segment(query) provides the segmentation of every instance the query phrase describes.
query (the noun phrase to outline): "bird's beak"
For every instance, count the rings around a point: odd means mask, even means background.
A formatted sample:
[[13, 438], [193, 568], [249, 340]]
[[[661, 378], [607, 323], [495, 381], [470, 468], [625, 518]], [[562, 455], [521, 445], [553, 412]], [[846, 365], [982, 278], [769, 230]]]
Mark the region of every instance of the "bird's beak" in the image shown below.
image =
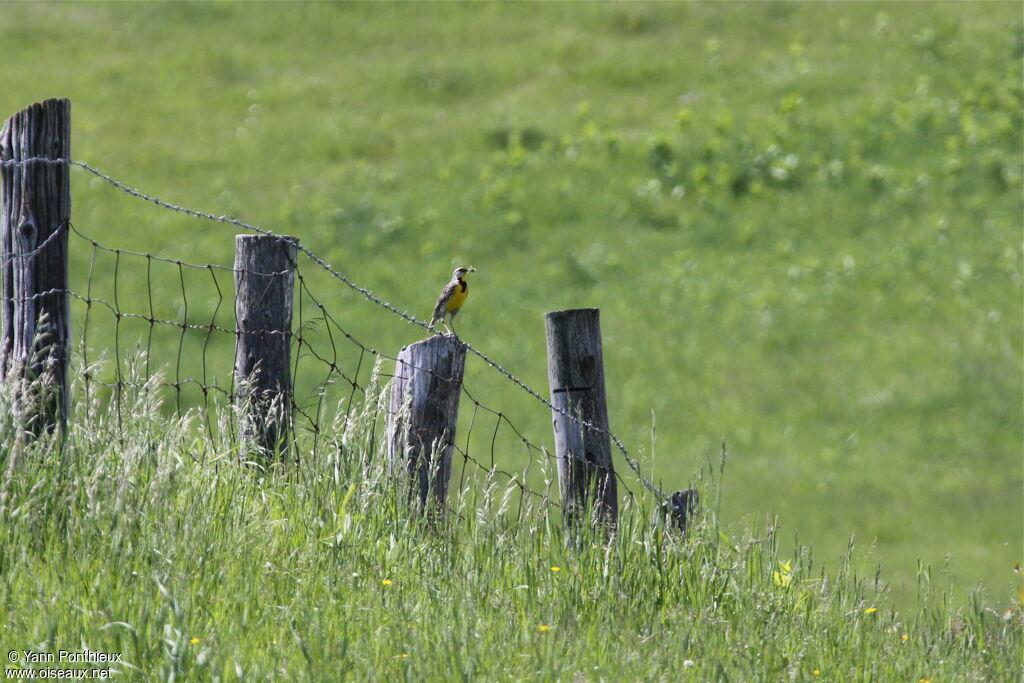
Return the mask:
[[473, 267], [469, 267], [468, 270], [470, 272], [474, 272], [477, 270]]

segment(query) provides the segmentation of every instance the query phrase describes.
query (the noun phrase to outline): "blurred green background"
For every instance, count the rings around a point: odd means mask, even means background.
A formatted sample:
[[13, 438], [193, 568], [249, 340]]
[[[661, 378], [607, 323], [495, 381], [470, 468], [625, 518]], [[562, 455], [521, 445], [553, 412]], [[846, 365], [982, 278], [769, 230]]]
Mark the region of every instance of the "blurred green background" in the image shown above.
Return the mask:
[[[899, 601], [912, 596], [918, 558], [966, 589], [983, 581], [990, 602], [1003, 603], [1024, 543], [1022, 456], [1022, 31], [1020, 3], [516, 4], [5, 4], [0, 7], [1, 117], [46, 97], [68, 96], [73, 102], [73, 156], [158, 197], [294, 235], [338, 270], [402, 309], [424, 318], [454, 265], [473, 264], [472, 295], [458, 322], [461, 335], [546, 394], [543, 311], [600, 307], [612, 427], [666, 489], [682, 488], [716, 461], [723, 437], [730, 451], [721, 502], [727, 529], [776, 520], [831, 567], [856, 535], [861, 567], [893, 583]], [[201, 263], [232, 263], [233, 229], [144, 204], [76, 168], [72, 178], [74, 226], [103, 244]], [[191, 321], [233, 324], [230, 279], [162, 264], [109, 254], [73, 238], [72, 279], [75, 290], [111, 299], [116, 264], [119, 308], [182, 320], [184, 287]], [[342, 325], [370, 347], [394, 353], [421, 333], [306, 265], [311, 287]], [[550, 418], [544, 407], [470, 357], [466, 383], [480, 400], [504, 412], [535, 442], [550, 445]], [[204, 347], [211, 379], [229, 376], [233, 340], [187, 333], [183, 374], [193, 377]], [[113, 318], [94, 307], [88, 333], [90, 359], [112, 346]], [[175, 369], [179, 332], [157, 327], [152, 362]], [[507, 436], [495, 459], [513, 471], [525, 467], [524, 450]], [[149, 326], [124, 321], [117, 342], [125, 354]], [[479, 420], [471, 449], [486, 458], [493, 423]], [[359, 353], [343, 341], [338, 361], [352, 373]], [[79, 342], [84, 309], [76, 305]]]

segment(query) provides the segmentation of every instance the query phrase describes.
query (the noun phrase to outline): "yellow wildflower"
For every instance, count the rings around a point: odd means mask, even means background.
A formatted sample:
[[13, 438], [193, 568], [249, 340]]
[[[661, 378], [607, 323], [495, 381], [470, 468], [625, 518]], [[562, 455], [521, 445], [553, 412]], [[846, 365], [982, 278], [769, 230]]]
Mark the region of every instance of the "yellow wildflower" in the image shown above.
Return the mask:
[[775, 585], [781, 587], [787, 587], [791, 582], [792, 578], [791, 574], [793, 569], [788, 561], [778, 563], [779, 569], [778, 571], [773, 571], [772, 578]]

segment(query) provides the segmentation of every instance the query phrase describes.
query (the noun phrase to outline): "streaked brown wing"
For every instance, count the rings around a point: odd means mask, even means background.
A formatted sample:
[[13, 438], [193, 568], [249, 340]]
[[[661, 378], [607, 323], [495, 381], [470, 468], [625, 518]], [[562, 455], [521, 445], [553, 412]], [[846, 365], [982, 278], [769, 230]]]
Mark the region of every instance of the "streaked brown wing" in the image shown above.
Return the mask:
[[445, 305], [454, 293], [456, 288], [459, 284], [458, 281], [453, 280], [446, 284], [446, 285], [442, 290], [436, 303], [433, 313], [433, 318], [435, 321], [441, 319], [445, 313]]

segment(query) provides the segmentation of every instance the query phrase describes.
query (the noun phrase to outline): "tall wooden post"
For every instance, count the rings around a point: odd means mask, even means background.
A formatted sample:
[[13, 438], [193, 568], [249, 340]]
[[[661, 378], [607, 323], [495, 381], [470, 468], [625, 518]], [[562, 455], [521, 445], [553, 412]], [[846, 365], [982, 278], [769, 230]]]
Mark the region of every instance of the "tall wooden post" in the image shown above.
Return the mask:
[[18, 404], [25, 430], [37, 435], [66, 423], [68, 411], [67, 367], [70, 338], [70, 313], [68, 293], [68, 251], [67, 227], [70, 217], [70, 102], [66, 99], [52, 99], [30, 105], [7, 119], [0, 133], [0, 170], [2, 174], [2, 245], [0, 249], [0, 279], [2, 283], [0, 349], [0, 375], [12, 372], [29, 382]]
[[553, 424], [557, 462], [563, 505], [570, 528], [576, 525], [581, 515], [591, 506], [607, 522], [614, 524], [617, 519], [617, 489], [612, 457], [606, 402], [599, 309], [578, 309], [545, 313], [551, 403], [559, 410], [553, 411]]
[[440, 510], [446, 500], [466, 353], [464, 345], [455, 337], [438, 335], [402, 348], [397, 360], [387, 424], [388, 447], [394, 470], [408, 472], [412, 491], [417, 492], [421, 511], [426, 507], [428, 495], [434, 497], [435, 509]]
[[236, 235], [235, 271], [237, 339], [234, 371], [237, 400], [247, 406], [240, 431], [243, 441], [263, 456], [273, 456], [284, 452], [288, 445], [292, 421], [292, 381], [290, 369], [291, 331], [293, 307], [294, 273], [298, 240], [294, 236]]

